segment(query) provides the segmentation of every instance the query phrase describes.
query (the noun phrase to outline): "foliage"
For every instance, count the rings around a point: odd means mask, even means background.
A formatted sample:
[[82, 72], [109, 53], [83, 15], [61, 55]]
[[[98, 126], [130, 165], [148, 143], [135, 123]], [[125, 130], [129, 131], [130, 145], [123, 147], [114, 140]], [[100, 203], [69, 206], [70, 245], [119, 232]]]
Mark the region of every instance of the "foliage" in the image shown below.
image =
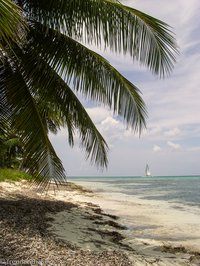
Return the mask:
[[[100, 167], [107, 167], [107, 144], [93, 123], [77, 96], [78, 94], [90, 100], [96, 101], [112, 109], [115, 114], [121, 116], [128, 127], [140, 132], [145, 126], [146, 110], [139, 89], [123, 76], [103, 57], [86, 47], [84, 43], [107, 47], [116, 52], [129, 53], [131, 57], [147, 67], [155, 74], [162, 76], [168, 75], [174, 66], [177, 49], [176, 42], [168, 25], [152, 17], [137, 10], [123, 5], [117, 1], [111, 0], [34, 0], [18, 0], [14, 1], [23, 11], [28, 27], [26, 41], [21, 45], [14, 41], [6, 47], [6, 52], [1, 56], [0, 65], [0, 129], [3, 121], [9, 121], [11, 125], [19, 134], [24, 151], [25, 164], [40, 182], [45, 186], [52, 177], [56, 183], [65, 179], [65, 173], [61, 162], [48, 138], [49, 131], [55, 133], [61, 126], [68, 129], [68, 141], [72, 147], [74, 143], [74, 135], [78, 132], [81, 143], [86, 152], [86, 157]], [[39, 178], [42, 174], [43, 178]]]
[[11, 169], [3, 168], [4, 169], [0, 169], [0, 182], [3, 181], [15, 181], [26, 180], [30, 180], [32, 179], [32, 175], [31, 177], [30, 175], [26, 173], [15, 169]]
[[18, 43], [16, 44], [21, 45], [25, 36], [26, 32], [26, 25], [25, 20], [22, 15], [22, 11], [19, 7], [19, 6], [15, 4], [12, 0], [0, 0], [0, 52], [0, 60], [3, 60], [3, 55], [7, 52], [8, 46], [11, 50], [12, 49], [11, 44], [13, 42]]
[[12, 130], [7, 123], [4, 123], [4, 129], [5, 130], [1, 131], [0, 138], [0, 168], [4, 167], [11, 168], [19, 168], [21, 161], [22, 163], [23, 154], [23, 150], [22, 146], [20, 142], [20, 139], [17, 133]]

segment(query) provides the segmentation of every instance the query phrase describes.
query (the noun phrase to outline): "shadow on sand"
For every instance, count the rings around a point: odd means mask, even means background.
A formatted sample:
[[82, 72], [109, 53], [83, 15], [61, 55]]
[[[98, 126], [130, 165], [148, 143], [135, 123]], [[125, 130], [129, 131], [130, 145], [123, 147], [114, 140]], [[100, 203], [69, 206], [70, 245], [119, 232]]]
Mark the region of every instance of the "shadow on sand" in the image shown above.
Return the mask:
[[[58, 201], [47, 198], [43, 199], [38, 196], [31, 197], [22, 195], [22, 193], [19, 193], [6, 198], [0, 198], [0, 265], [10, 265], [8, 260], [16, 260], [20, 265], [20, 260], [27, 260], [27, 263], [23, 263], [23, 265], [29, 265], [33, 264], [38, 265], [43, 261], [43, 265], [51, 265], [51, 261], [55, 266], [62, 261], [69, 262], [63, 265], [92, 265], [96, 260], [98, 258], [88, 251], [84, 251], [84, 256], [81, 250], [71, 243], [58, 238], [49, 230], [50, 224], [54, 219], [54, 215], [64, 211], [65, 213], [69, 212], [72, 216], [74, 211], [93, 222], [95, 227], [98, 222], [106, 224], [106, 221], [104, 220], [105, 214], [99, 210], [98, 206], [90, 206], [82, 208], [81, 206], [68, 202]], [[109, 232], [107, 234], [98, 229], [94, 232], [102, 237], [107, 237], [112, 244], [118, 237], [119, 243], [123, 237], [114, 230], [113, 229], [113, 235]], [[111, 217], [109, 216], [108, 225], [116, 229], [118, 224], [110, 221]], [[104, 260], [106, 249], [102, 254], [102, 249], [99, 255], [99, 259]], [[127, 260], [126, 256], [117, 254], [119, 261], [121, 256], [122, 261]], [[116, 254], [109, 254], [110, 258]], [[85, 228], [89, 233], [90, 229]], [[77, 230], [79, 230], [78, 225], [77, 226]]]

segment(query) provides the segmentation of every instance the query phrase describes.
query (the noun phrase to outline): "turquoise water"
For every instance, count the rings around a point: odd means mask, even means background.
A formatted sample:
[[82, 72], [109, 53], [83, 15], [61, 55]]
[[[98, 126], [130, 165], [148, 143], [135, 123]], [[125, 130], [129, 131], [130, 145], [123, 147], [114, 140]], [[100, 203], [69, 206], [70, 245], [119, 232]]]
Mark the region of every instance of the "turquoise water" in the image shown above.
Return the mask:
[[146, 177], [119, 177], [121, 176], [113, 177], [107, 177], [72, 177], [68, 179], [71, 181], [85, 182], [85, 184], [90, 183], [96, 184], [99, 191], [106, 192], [116, 192], [121, 193], [127, 195], [135, 195], [143, 199], [154, 200], [161, 200], [176, 203], [180, 203], [192, 206], [196, 206], [200, 207], [200, 176], [168, 176]]

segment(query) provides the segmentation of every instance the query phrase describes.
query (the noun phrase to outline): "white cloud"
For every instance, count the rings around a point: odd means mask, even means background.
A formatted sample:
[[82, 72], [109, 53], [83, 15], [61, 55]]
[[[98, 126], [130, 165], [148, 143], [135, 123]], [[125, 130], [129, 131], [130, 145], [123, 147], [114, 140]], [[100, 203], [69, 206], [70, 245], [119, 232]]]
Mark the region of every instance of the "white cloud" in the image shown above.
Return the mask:
[[167, 142], [168, 146], [169, 146], [174, 150], [178, 150], [182, 147], [178, 144], [170, 141]]
[[154, 145], [153, 150], [154, 152], [158, 152], [161, 151], [161, 147], [157, 145]]
[[112, 115], [112, 112], [109, 110], [103, 107], [90, 107], [92, 108], [87, 108], [86, 110], [89, 115], [95, 124], [99, 124], [108, 117]]
[[156, 135], [156, 136], [161, 134], [162, 132], [162, 128], [159, 126], [151, 126], [147, 128], [147, 132], [145, 133], [149, 136], [153, 136]]
[[101, 125], [103, 126], [105, 130], [109, 129], [110, 127], [119, 128], [121, 127], [120, 124], [121, 123], [112, 117], [110, 116], [108, 117], [102, 121], [101, 120]]
[[176, 127], [170, 130], [165, 132], [164, 134], [169, 137], [174, 137], [180, 134], [180, 130]]
[[121, 123], [113, 118], [109, 116], [110, 117], [108, 117], [100, 123], [99, 128], [108, 143], [110, 148], [113, 148], [115, 144], [115, 142], [120, 140], [122, 137], [124, 129]]

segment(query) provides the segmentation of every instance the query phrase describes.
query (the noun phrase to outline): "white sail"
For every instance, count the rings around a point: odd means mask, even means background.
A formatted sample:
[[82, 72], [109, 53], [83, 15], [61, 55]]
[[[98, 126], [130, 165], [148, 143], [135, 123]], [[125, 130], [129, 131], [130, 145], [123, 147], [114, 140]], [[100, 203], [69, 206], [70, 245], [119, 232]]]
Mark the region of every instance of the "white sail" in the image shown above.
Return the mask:
[[148, 165], [147, 163], [145, 170], [145, 176], [151, 176], [151, 173]]

